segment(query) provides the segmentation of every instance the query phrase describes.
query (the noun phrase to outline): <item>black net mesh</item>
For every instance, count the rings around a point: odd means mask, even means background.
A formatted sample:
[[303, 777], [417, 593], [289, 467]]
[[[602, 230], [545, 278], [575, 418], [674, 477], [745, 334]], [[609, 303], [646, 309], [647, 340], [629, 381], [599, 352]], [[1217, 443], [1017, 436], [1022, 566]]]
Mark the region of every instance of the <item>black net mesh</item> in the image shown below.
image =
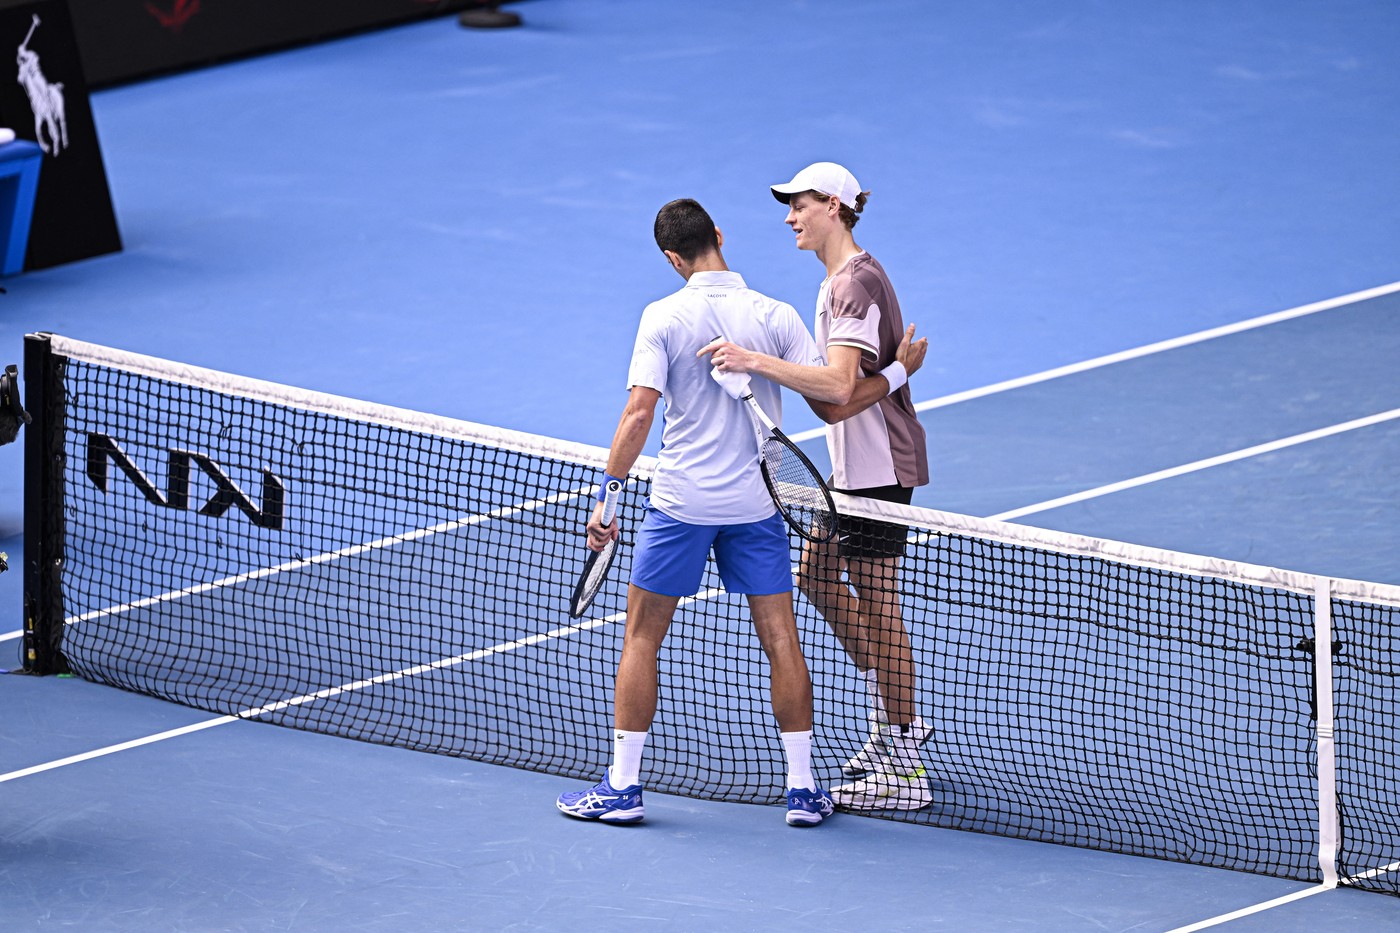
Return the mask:
[[[554, 440], [529, 453], [514, 434], [500, 444], [445, 433], [435, 418], [416, 429], [408, 412], [389, 424], [73, 360], [62, 365], [47, 422], [60, 428], [63, 472], [62, 655], [80, 676], [223, 714], [552, 773], [592, 783], [610, 759], [611, 684], [620, 646], [631, 546], [649, 484], [634, 477], [618, 507], [624, 535], [616, 565], [589, 613], [572, 624], [568, 603], [585, 556], [582, 530], [600, 473], [596, 451], [570, 458]], [[890, 581], [912, 649], [915, 711], [934, 728], [923, 753], [932, 802], [922, 809], [875, 811], [895, 819], [1312, 880], [1318, 879], [1311, 594], [1241, 582], [915, 526]], [[724, 593], [712, 566], [697, 597], [683, 601], [664, 652], [661, 700], [643, 768], [648, 789], [719, 800], [774, 804], [782, 798], [783, 750], [768, 708], [766, 665], [740, 599]], [[1343, 875], [1356, 885], [1397, 894], [1397, 840], [1396, 607], [1337, 601], [1337, 708]], [[847, 654], [811, 601], [797, 597], [798, 619], [815, 686], [818, 779], [839, 786], [842, 764], [871, 737], [866, 695]], [[849, 594], [840, 561], [806, 559], [795, 536], [792, 556], [808, 587]]]

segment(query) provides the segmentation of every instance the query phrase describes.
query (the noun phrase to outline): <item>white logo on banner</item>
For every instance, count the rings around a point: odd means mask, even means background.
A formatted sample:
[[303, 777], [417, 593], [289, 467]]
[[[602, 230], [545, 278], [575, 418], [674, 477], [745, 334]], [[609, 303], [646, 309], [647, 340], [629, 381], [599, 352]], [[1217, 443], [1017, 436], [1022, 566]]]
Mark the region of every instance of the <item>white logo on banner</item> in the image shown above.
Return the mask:
[[28, 44], [40, 22], [40, 17], [34, 13], [32, 24], [28, 34], [17, 50], [18, 80], [27, 93], [35, 120], [35, 132], [37, 141], [45, 153], [56, 157], [68, 144], [65, 106], [62, 83], [49, 83], [42, 72], [38, 54], [28, 48]]

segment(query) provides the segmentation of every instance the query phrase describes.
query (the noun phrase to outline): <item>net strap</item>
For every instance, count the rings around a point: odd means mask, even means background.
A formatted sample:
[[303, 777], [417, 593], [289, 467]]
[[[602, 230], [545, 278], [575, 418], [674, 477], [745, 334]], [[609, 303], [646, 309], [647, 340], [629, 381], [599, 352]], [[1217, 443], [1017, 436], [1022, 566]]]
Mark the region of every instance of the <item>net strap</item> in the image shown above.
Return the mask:
[[1316, 728], [1318, 754], [1319, 860], [1324, 886], [1331, 888], [1337, 885], [1337, 855], [1339, 844], [1339, 825], [1336, 792], [1337, 767], [1334, 734], [1334, 700], [1333, 695], [1331, 581], [1324, 577], [1317, 579], [1315, 592], [1314, 631], [1315, 647], [1314, 655], [1317, 711]]

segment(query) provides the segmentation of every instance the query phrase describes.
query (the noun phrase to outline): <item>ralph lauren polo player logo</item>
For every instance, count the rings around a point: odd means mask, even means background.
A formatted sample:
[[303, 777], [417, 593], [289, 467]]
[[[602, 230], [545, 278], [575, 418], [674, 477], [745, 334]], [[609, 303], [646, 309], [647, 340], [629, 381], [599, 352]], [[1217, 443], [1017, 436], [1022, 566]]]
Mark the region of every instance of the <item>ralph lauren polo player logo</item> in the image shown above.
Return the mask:
[[25, 89], [35, 121], [35, 139], [46, 154], [56, 157], [68, 144], [66, 109], [63, 93], [64, 83], [50, 83], [44, 75], [38, 53], [28, 47], [40, 22], [40, 17], [34, 13], [29, 31], [17, 50], [18, 83]]

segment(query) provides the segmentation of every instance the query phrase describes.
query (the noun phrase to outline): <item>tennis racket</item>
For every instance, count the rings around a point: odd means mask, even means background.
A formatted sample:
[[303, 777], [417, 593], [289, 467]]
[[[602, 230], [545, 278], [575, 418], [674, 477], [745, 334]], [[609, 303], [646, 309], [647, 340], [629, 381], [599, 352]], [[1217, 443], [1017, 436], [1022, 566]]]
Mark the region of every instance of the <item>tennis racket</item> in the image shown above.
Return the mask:
[[732, 396], [745, 402], [754, 427], [759, 449], [761, 471], [766, 487], [786, 522], [800, 537], [815, 543], [826, 543], [836, 533], [836, 509], [831, 493], [815, 467], [807, 457], [769, 418], [753, 396], [748, 375], [741, 373], [725, 373], [712, 369], [711, 376]]
[[[617, 542], [615, 538], [608, 541], [601, 551], [590, 551], [570, 600], [570, 618], [578, 618], [587, 612], [606, 579], [616, 556]], [[605, 526], [611, 523], [615, 515], [622, 484], [616, 480], [609, 480], [605, 486], [601, 521]]]

